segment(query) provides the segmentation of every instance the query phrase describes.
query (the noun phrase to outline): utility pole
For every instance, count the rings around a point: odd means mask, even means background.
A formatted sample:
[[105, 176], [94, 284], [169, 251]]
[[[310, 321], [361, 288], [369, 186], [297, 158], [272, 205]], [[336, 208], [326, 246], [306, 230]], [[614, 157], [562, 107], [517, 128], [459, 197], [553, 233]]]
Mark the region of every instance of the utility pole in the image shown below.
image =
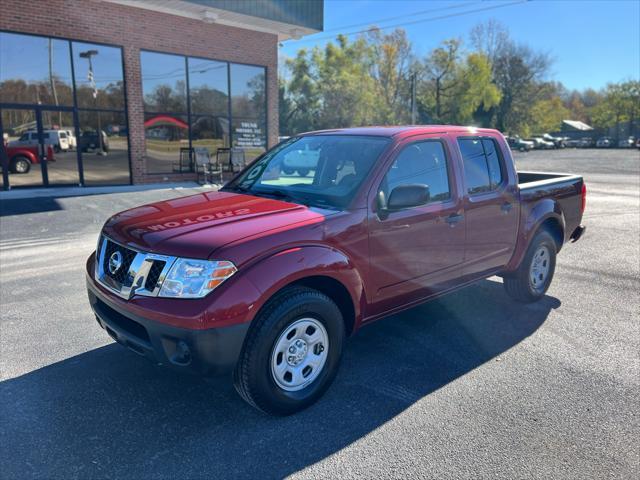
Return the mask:
[[417, 75], [414, 71], [411, 76], [411, 124], [414, 125], [416, 124], [417, 116], [416, 89], [417, 87]]
[[[89, 68], [87, 77], [93, 89], [92, 94], [94, 101], [94, 107], [98, 108], [97, 107], [97, 98], [98, 92], [93, 69], [92, 64], [92, 57], [99, 54], [97, 50], [90, 50], [79, 53], [80, 58], [86, 58], [88, 61]], [[101, 125], [100, 112], [96, 111], [98, 121], [97, 122], [97, 130], [98, 150], [97, 155], [107, 155], [104, 151], [102, 134]]]

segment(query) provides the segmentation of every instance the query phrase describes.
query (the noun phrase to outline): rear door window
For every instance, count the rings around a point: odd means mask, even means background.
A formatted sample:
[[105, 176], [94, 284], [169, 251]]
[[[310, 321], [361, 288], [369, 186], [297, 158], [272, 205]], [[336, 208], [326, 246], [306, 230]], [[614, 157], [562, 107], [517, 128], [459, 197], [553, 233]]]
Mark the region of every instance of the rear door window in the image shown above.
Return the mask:
[[497, 147], [494, 140], [484, 138], [482, 142], [487, 161], [487, 163], [492, 190], [497, 188], [502, 182], [502, 173], [501, 164]]
[[503, 178], [500, 157], [494, 139], [475, 137], [469, 137], [467, 138], [459, 138], [458, 142], [462, 157], [464, 169], [467, 192], [471, 195], [488, 192], [496, 190], [501, 183]]

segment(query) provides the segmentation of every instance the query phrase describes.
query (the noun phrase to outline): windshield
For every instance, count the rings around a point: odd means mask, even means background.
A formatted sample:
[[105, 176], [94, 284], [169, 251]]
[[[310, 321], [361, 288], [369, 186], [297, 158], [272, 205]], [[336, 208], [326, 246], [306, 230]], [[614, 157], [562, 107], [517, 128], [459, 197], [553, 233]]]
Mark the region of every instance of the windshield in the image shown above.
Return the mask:
[[292, 202], [326, 207], [341, 208], [346, 207], [353, 197], [357, 189], [366, 177], [389, 142], [389, 138], [370, 136], [342, 135], [312, 135], [295, 138], [282, 143], [262, 156], [222, 189], [224, 191], [232, 191], [263, 196], [271, 196]]

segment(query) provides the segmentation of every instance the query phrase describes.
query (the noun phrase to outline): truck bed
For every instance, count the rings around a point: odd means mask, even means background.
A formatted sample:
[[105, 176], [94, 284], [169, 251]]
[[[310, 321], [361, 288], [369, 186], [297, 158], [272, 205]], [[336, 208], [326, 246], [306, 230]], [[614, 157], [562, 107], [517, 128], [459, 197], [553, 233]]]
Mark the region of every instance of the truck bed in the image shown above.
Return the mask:
[[582, 177], [578, 175], [563, 173], [553, 173], [529, 171], [518, 171], [518, 184], [521, 191], [524, 189], [539, 189], [539, 188], [566, 182], [571, 183], [579, 182], [581, 187]]
[[584, 181], [582, 176], [572, 174], [522, 171], [517, 173], [521, 207], [527, 211], [532, 211], [543, 202], [553, 201], [555, 205], [554, 209], [563, 219], [564, 241], [571, 239], [576, 240], [582, 233], [579, 228], [582, 217], [583, 207], [583, 191]]

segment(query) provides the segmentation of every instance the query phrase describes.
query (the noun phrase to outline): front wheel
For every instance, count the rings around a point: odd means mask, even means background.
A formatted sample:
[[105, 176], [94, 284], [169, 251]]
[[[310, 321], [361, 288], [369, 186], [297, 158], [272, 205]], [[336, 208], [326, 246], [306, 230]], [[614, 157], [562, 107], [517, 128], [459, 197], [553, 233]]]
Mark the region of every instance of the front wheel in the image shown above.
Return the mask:
[[30, 160], [25, 157], [21, 156], [17, 156], [12, 160], [11, 164], [10, 169], [13, 173], [24, 174], [30, 172], [31, 164]]
[[554, 238], [544, 229], [534, 237], [517, 271], [504, 277], [504, 286], [508, 294], [516, 300], [525, 303], [535, 302], [544, 296], [550, 285], [555, 271], [557, 247]]
[[308, 407], [320, 398], [335, 378], [340, 360], [345, 336], [342, 314], [334, 302], [321, 292], [305, 287], [294, 287], [285, 289], [268, 302], [256, 318], [249, 332], [234, 374], [234, 386], [243, 399], [256, 408], [271, 415], [290, 415]]

